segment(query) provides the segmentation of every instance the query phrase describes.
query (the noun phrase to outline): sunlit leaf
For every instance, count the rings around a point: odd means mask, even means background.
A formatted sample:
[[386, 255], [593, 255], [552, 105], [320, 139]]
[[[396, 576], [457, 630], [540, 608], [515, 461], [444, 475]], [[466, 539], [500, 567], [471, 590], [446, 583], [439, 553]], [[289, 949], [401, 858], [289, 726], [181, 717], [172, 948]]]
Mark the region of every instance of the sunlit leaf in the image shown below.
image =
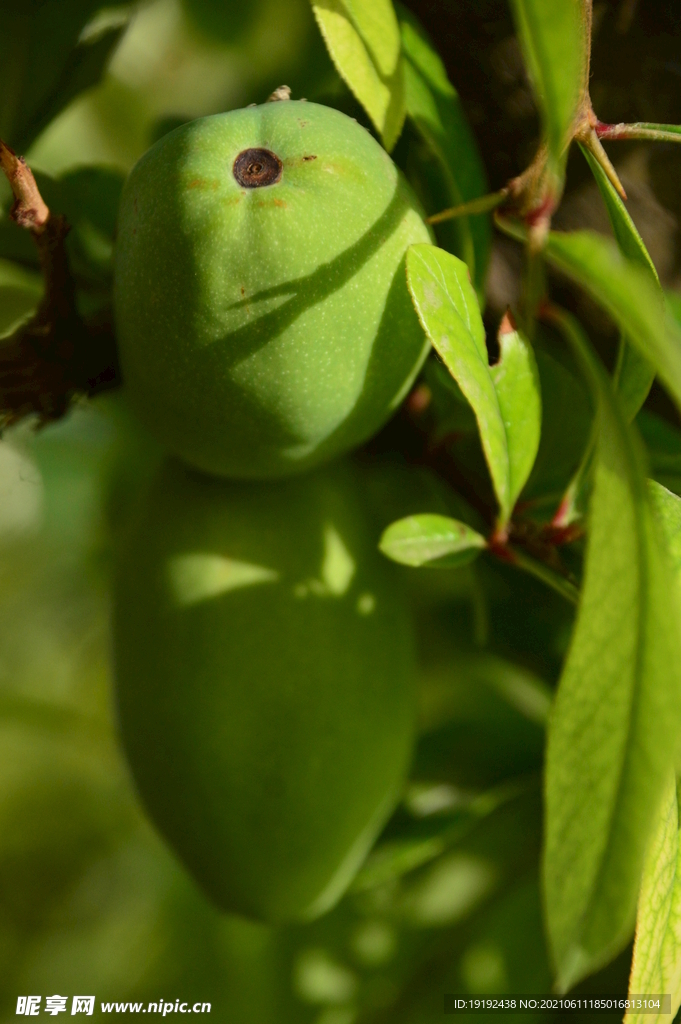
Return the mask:
[[[681, 1003], [681, 848], [679, 832], [677, 789], [674, 773], [671, 772], [659, 814], [657, 828], [653, 831], [646, 856], [638, 907], [636, 935], [629, 989], [631, 994], [671, 994], [671, 1014], [662, 1014], [629, 1012], [624, 1024], [641, 1024], [645, 1021], [656, 1022], [662, 1019], [673, 1019]], [[657, 519], [661, 525], [678, 590], [681, 596], [681, 499], [655, 481], [649, 481], [649, 493]]]
[[[581, 148], [595, 178], [604, 201], [618, 246], [625, 257], [649, 272], [652, 281], [659, 286], [658, 276], [651, 258], [639, 233], [621, 198], [602, 167], [587, 149]], [[634, 347], [628, 343], [624, 332], [615, 376], [616, 386], [628, 418], [633, 419], [645, 400], [652, 384], [655, 372], [649, 361]]]
[[415, 244], [407, 252], [407, 279], [414, 304], [422, 324], [435, 349], [446, 365], [475, 413], [483, 448], [503, 517], [507, 518], [512, 510], [509, 459], [506, 431], [493, 381], [489, 369], [484, 327], [477, 300], [466, 265], [456, 257], [433, 246]]
[[394, 72], [398, 64], [400, 51], [400, 32], [391, 0], [342, 0], [360, 34], [380, 74], [384, 77], [390, 77]]
[[483, 321], [466, 265], [456, 257], [433, 246], [420, 244], [411, 247], [407, 256], [407, 278], [414, 304], [426, 333], [475, 413], [483, 449], [501, 511], [501, 526], [506, 525], [516, 500], [531, 470], [539, 440], [541, 408], [537, 369], [530, 349], [506, 317], [500, 329], [501, 360], [493, 369], [489, 366]]
[[313, 11], [332, 60], [338, 71], [369, 116], [380, 135], [387, 150], [392, 150], [401, 132], [405, 114], [403, 67], [399, 54], [399, 30], [392, 5], [386, 0], [372, 0], [368, 3], [357, 0], [312, 0]]
[[[487, 193], [487, 182], [484, 169], [475, 141], [464, 114], [458, 94], [448, 79], [444, 65], [432, 43], [412, 13], [400, 4], [397, 10], [400, 24], [404, 65], [406, 111], [437, 162], [447, 191], [439, 200], [443, 207], [452, 207]], [[453, 231], [458, 243], [456, 252], [468, 265], [478, 293], [482, 294], [491, 241], [490, 219], [486, 214], [481, 216], [457, 218], [447, 230]], [[433, 208], [429, 213], [439, 212]]]
[[538, 370], [531, 346], [506, 316], [502, 322], [498, 335], [500, 354], [499, 360], [490, 370], [497, 395], [507, 437], [510, 480], [510, 503], [512, 508], [519, 496], [531, 472], [538, 449], [541, 431], [541, 397]]
[[577, 231], [568, 233], [550, 232], [546, 253], [551, 263], [586, 290], [599, 305], [608, 312], [615, 322], [644, 357], [649, 360], [677, 402], [681, 407], [681, 327], [667, 315], [662, 296], [649, 272], [633, 264], [622, 255], [614, 242], [591, 231]]
[[534, 88], [542, 116], [545, 137], [554, 170], [561, 168], [581, 101], [588, 66], [589, 44], [586, 0], [513, 0], [512, 7], [524, 57]]
[[625, 1017], [625, 1024], [656, 1024], [663, 1020], [673, 1020], [681, 1002], [681, 848], [679, 839], [678, 803], [675, 773], [670, 772], [662, 803], [646, 856], [638, 908], [636, 932], [629, 989], [631, 995], [660, 994], [671, 994], [671, 1012], [662, 1013], [629, 1011]]
[[608, 378], [575, 321], [564, 313], [553, 317], [579, 355], [599, 401], [597, 444], [584, 582], [578, 616], [550, 722], [546, 774], [546, 829], [544, 873], [548, 927], [559, 987], [564, 991], [611, 959], [629, 940], [633, 926], [645, 849], [681, 731], [681, 662], [677, 611], [670, 597], [671, 577], [648, 494], [641, 448], [615, 397]]
[[401, 564], [413, 566], [430, 565], [444, 567], [463, 565], [473, 560], [486, 545], [485, 538], [466, 524], [455, 519], [435, 514], [421, 514], [407, 517], [393, 523], [382, 533], [379, 548], [386, 556]]
[[681, 498], [657, 482], [652, 480], [648, 482], [650, 496], [656, 515], [661, 526], [673, 570], [680, 585], [681, 585]]

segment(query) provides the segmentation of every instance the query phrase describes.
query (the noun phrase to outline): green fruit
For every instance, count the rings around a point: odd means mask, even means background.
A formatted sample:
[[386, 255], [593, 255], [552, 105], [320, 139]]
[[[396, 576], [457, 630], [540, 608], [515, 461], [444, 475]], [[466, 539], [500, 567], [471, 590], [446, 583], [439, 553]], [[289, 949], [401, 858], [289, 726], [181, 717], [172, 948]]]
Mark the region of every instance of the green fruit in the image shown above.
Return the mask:
[[404, 255], [409, 244], [431, 240], [412, 193], [387, 154], [364, 128], [340, 112], [312, 103], [284, 101], [208, 117], [182, 126], [161, 139], [135, 166], [124, 189], [120, 211], [116, 259], [115, 307], [121, 364], [131, 403], [160, 441], [194, 467], [220, 475], [258, 480], [303, 471], [363, 442], [379, 428], [401, 401], [425, 357], [427, 344], [408, 295]]
[[291, 481], [243, 484], [202, 477], [172, 461], [165, 465], [120, 545], [115, 584], [115, 656], [118, 710], [123, 740], [138, 789], [152, 819], [206, 892], [220, 907], [270, 922], [315, 917], [341, 896], [394, 806], [410, 754], [414, 718], [411, 626], [390, 565], [378, 555], [356, 469], [343, 463]]

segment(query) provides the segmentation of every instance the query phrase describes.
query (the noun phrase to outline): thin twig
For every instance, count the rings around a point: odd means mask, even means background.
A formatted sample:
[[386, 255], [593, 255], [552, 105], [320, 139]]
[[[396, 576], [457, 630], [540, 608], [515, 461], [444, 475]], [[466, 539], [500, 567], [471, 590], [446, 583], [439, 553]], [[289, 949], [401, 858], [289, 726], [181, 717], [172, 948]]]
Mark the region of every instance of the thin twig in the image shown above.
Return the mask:
[[600, 140], [637, 140], [664, 141], [681, 143], [681, 126], [642, 122], [609, 124], [598, 121], [594, 128]]
[[74, 395], [89, 392], [105, 382], [116, 378], [115, 359], [111, 338], [98, 326], [86, 327], [77, 311], [75, 285], [70, 270], [65, 243], [70, 228], [64, 216], [51, 212], [42, 197], [32, 173], [25, 161], [0, 140], [0, 166], [11, 186], [15, 200], [8, 216], [20, 226], [30, 231], [37, 247], [45, 286], [44, 295], [33, 318], [5, 340], [0, 348], [0, 426], [7, 426], [28, 415], [37, 414], [41, 424], [64, 415]]
[[506, 560], [543, 582], [571, 603], [576, 605], [579, 600], [579, 588], [569, 580], [552, 569], [544, 563], [533, 559], [517, 548], [508, 546], [507, 550], [508, 554]]
[[486, 195], [445, 210], [426, 218], [426, 222], [430, 224], [436, 224], [460, 217], [487, 213], [501, 205], [507, 198], [509, 193], [506, 187], [497, 192]]

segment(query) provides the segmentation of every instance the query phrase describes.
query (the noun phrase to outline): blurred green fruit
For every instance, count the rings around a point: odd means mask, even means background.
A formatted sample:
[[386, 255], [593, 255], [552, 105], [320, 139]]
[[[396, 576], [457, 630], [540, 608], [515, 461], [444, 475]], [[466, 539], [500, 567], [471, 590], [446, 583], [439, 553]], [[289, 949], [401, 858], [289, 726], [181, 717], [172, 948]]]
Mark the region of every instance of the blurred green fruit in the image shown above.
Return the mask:
[[207, 117], [182, 126], [163, 138], [136, 164], [124, 189], [119, 219], [116, 259], [115, 308], [123, 373], [133, 407], [165, 446], [193, 466], [220, 475], [261, 480], [299, 472], [354, 447], [375, 433], [402, 400], [426, 355], [427, 345], [406, 289], [405, 252], [410, 243], [431, 240], [413, 195], [388, 155], [365, 129], [341, 112], [312, 103], [284, 101]]
[[341, 464], [295, 480], [265, 484], [228, 483], [200, 476], [172, 461], [163, 468], [121, 542], [115, 580], [115, 658], [119, 717], [125, 749], [140, 793], [153, 820], [213, 901], [224, 909], [269, 921], [314, 917], [332, 906], [344, 891], [396, 802], [410, 755], [414, 722], [412, 640], [409, 620], [390, 565], [378, 554], [359, 476], [350, 464]]

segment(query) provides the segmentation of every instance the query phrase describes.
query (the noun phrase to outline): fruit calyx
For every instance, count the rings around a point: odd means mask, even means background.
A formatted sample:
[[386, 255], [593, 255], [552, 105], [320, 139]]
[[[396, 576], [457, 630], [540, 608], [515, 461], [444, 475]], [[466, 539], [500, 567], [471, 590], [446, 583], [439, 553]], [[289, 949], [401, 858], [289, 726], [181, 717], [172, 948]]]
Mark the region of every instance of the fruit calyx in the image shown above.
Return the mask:
[[268, 149], [260, 148], [249, 148], [239, 153], [234, 162], [232, 170], [236, 181], [243, 187], [252, 189], [276, 184], [281, 178], [283, 166], [282, 162], [277, 155]]

